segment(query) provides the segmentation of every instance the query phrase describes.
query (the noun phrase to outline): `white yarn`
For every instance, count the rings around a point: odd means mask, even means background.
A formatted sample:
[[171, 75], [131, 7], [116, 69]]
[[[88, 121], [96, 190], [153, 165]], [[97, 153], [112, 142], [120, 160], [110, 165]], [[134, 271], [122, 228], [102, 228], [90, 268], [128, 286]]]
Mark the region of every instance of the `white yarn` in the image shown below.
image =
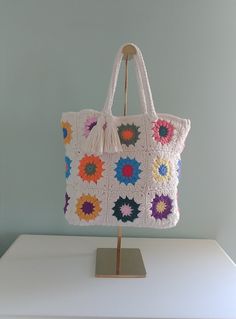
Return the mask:
[[112, 153], [121, 152], [123, 151], [120, 141], [119, 134], [118, 136], [117, 128], [112, 117], [113, 116], [106, 116], [106, 125], [104, 137], [104, 152], [108, 153]]
[[[119, 50], [115, 59], [107, 97], [103, 110], [103, 115], [101, 115], [96, 126], [94, 126], [89, 135], [88, 139], [86, 143], [86, 148], [88, 152], [92, 152], [98, 154], [102, 154], [103, 152], [110, 153], [122, 152], [123, 150], [121, 145], [120, 140], [112, 115], [112, 108], [118, 77], [120, 67], [123, 55], [122, 52], [123, 45]], [[136, 48], [137, 52], [134, 58], [136, 69], [136, 73], [139, 86], [139, 92], [141, 99], [141, 105], [144, 113], [150, 115], [150, 117], [157, 117], [153, 101], [150, 87], [146, 69], [142, 54], [140, 50], [136, 45], [132, 44]]]
[[82, 148], [86, 149], [87, 152], [89, 152], [97, 154], [102, 154], [104, 150], [104, 128], [106, 123], [104, 114], [101, 113], [100, 117], [98, 119], [97, 123], [92, 129], [86, 141], [86, 145]]
[[112, 108], [114, 97], [115, 92], [117, 84], [119, 71], [121, 63], [123, 56], [122, 50], [124, 46], [129, 44], [135, 47], [137, 52], [134, 56], [134, 60], [136, 69], [137, 80], [139, 87], [139, 92], [141, 99], [141, 104], [143, 113], [151, 115], [150, 117], [156, 118], [157, 114], [155, 109], [148, 77], [146, 67], [142, 55], [141, 51], [135, 44], [131, 43], [127, 43], [122, 45], [119, 50], [114, 61], [113, 68], [106, 101], [103, 110], [104, 113], [112, 115]]
[[112, 116], [106, 115], [102, 113], [101, 114], [98, 119], [97, 123], [92, 129], [86, 141], [86, 143], [84, 147], [83, 145], [83, 149], [90, 153], [99, 154], [107, 153], [111, 153], [122, 152], [123, 150], [121, 145], [120, 140], [114, 120]]

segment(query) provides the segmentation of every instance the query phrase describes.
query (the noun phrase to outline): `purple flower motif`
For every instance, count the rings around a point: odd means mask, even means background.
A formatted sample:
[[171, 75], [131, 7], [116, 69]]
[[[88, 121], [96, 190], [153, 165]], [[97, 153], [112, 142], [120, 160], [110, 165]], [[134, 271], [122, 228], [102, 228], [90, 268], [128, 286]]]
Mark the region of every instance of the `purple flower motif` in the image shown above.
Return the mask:
[[97, 123], [97, 117], [95, 116], [90, 116], [92, 117], [88, 117], [85, 122], [84, 127], [84, 132], [83, 132], [84, 134], [83, 135], [87, 138], [89, 134], [92, 129]]
[[66, 214], [69, 203], [70, 198], [68, 194], [66, 192], [65, 195], [65, 201], [64, 210], [64, 214]]
[[153, 197], [152, 205], [150, 209], [152, 213], [151, 216], [155, 218], [156, 220], [160, 219], [161, 221], [163, 218], [167, 218], [167, 216], [173, 212], [171, 211], [172, 207], [172, 200], [169, 196], [161, 195], [162, 196], [155, 195], [154, 199]]
[[85, 201], [82, 206], [82, 211], [83, 209], [84, 214], [90, 214], [94, 211], [94, 207], [93, 203], [89, 202], [90, 201]]

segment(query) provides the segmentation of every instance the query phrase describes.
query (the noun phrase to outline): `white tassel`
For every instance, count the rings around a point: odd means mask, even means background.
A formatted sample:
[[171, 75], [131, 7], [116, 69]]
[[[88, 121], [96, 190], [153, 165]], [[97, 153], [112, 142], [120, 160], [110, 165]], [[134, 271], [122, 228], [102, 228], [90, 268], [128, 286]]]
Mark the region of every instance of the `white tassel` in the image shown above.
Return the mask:
[[101, 114], [97, 121], [97, 123], [92, 129], [87, 138], [86, 144], [84, 149], [85, 149], [86, 152], [90, 152], [96, 154], [101, 154], [103, 153], [104, 145], [104, 127], [106, 122], [105, 120], [105, 116], [102, 114]]
[[82, 146], [84, 150], [85, 151], [89, 153], [100, 154], [104, 153], [104, 152], [108, 153], [112, 153], [121, 152], [123, 151], [120, 141], [116, 126], [112, 117], [112, 116], [101, 114], [99, 118], [98, 119], [97, 123], [92, 129], [86, 141], [86, 144]]
[[121, 152], [123, 151], [120, 141], [119, 134], [118, 136], [117, 128], [112, 117], [113, 116], [106, 116], [106, 125], [104, 139], [104, 152], [108, 153], [112, 153]]

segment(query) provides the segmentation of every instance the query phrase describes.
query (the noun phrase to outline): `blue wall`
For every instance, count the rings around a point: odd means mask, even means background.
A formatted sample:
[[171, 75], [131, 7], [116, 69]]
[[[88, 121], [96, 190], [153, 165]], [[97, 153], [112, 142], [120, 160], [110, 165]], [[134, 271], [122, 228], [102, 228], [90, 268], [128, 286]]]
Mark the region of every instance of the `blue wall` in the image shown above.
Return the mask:
[[[191, 119], [192, 127], [183, 156], [183, 170], [179, 193], [179, 204], [181, 211], [181, 219], [177, 227], [169, 230], [125, 229], [125, 236], [136, 236], [214, 238], [218, 236], [226, 249], [236, 258], [234, 227], [228, 233], [235, 208], [235, 172], [234, 165], [236, 158], [235, 136], [236, 68], [236, 1], [182, 1], [98, 0], [69, 1], [55, 0], [0, 0], [0, 7], [0, 181], [0, 253], [4, 251], [19, 233], [96, 235], [116, 236], [116, 229], [103, 227], [77, 227], [68, 225], [63, 215], [65, 182], [64, 177], [64, 147], [59, 123], [62, 111], [76, 111], [86, 107], [100, 109], [104, 104], [114, 56], [120, 45], [131, 40], [142, 49], [148, 69], [157, 110]], [[129, 112], [137, 113], [138, 98], [134, 76], [131, 71], [130, 83]], [[114, 111], [118, 114], [123, 104], [123, 84], [121, 76]]]

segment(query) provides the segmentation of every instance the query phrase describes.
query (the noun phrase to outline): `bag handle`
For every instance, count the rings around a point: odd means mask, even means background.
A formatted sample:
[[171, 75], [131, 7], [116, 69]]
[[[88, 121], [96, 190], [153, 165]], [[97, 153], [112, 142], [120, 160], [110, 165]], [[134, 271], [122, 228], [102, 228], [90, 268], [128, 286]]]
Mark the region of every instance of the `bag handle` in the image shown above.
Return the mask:
[[154, 105], [150, 86], [147, 71], [143, 57], [141, 51], [134, 43], [128, 43], [121, 46], [117, 54], [114, 62], [113, 67], [110, 83], [106, 100], [104, 107], [102, 112], [109, 115], [112, 115], [112, 109], [114, 98], [116, 88], [118, 79], [119, 72], [123, 55], [122, 50], [125, 45], [132, 45], [136, 50], [136, 55], [135, 53], [134, 58], [136, 73], [137, 80], [139, 87], [139, 91], [143, 113], [150, 115], [152, 117], [157, 117]]
[[[103, 109], [97, 121], [97, 123], [92, 129], [86, 141], [85, 146], [87, 152], [89, 152], [101, 154], [105, 152], [108, 153], [122, 152], [123, 150], [114, 120], [112, 114], [112, 109], [114, 98], [121, 62], [123, 57], [123, 53], [122, 53], [124, 45], [119, 49], [114, 62], [112, 73], [108, 92], [105, 104]], [[157, 116], [154, 105], [146, 68], [140, 49], [134, 44], [130, 43], [129, 45], [134, 46], [136, 53], [134, 57], [137, 81], [139, 86], [139, 92], [143, 113], [148, 115], [151, 119], [155, 118], [156, 120]]]

